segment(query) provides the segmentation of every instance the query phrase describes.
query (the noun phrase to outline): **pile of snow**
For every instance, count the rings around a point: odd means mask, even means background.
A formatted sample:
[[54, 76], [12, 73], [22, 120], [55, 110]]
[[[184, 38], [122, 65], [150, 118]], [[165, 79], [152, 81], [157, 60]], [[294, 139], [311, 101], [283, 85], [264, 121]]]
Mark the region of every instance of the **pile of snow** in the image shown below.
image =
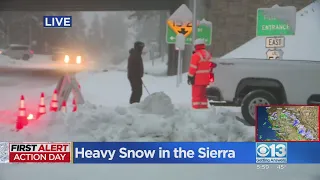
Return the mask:
[[[284, 52], [283, 59], [294, 60], [309, 60], [320, 61], [320, 53], [319, 49], [320, 35], [320, 23], [319, 19], [320, 15], [320, 1], [315, 1], [309, 5], [298, 12], [297, 11], [296, 24], [296, 34], [293, 36], [285, 36], [285, 48], [281, 48]], [[266, 59], [266, 54], [267, 50], [265, 47], [265, 37], [256, 37], [243, 45], [231, 52], [221, 58], [247, 58]]]
[[160, 115], [168, 114], [169, 115], [173, 113], [174, 106], [169, 96], [162, 92], [158, 92], [160, 93], [156, 93], [152, 94], [144, 99], [144, 101], [138, 104], [138, 107], [146, 112], [147, 112]]
[[113, 107], [98, 106], [87, 102], [79, 108], [77, 112], [47, 114], [40, 119], [32, 122], [24, 129], [18, 133], [13, 131], [12, 127], [0, 125], [1, 136], [0, 141], [96, 141], [100, 142], [117, 141], [202, 141], [215, 142], [254, 141], [254, 127], [249, 127], [244, 125], [233, 117], [216, 113], [215, 109], [201, 110], [193, 110], [190, 108], [174, 107], [169, 96], [163, 93], [154, 93], [149, 96], [139, 104], [134, 104], [129, 107], [123, 107], [119, 106]]

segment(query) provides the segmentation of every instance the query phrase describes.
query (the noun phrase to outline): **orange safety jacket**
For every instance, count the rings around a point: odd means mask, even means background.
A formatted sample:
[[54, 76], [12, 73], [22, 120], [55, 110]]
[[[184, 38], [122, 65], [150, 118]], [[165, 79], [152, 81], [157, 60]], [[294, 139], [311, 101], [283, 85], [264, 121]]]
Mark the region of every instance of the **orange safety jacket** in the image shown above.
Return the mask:
[[195, 77], [195, 81], [194, 85], [209, 85], [209, 83], [214, 81], [214, 76], [212, 72], [213, 68], [214, 68], [211, 54], [206, 50], [204, 49], [200, 49], [202, 50], [196, 50], [196, 52], [192, 55], [189, 69], [189, 73], [188, 75], [192, 77]]

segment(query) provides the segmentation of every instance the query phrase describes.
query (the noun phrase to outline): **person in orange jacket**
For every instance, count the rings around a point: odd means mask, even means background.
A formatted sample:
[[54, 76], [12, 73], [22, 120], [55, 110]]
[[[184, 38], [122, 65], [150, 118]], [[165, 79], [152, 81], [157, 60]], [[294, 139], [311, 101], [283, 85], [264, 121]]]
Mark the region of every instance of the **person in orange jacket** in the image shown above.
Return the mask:
[[195, 50], [192, 55], [189, 69], [188, 78], [188, 84], [193, 86], [192, 87], [192, 107], [195, 109], [207, 109], [208, 107], [208, 101], [206, 95], [206, 89], [209, 84], [214, 81], [214, 76], [212, 72], [213, 68], [215, 68], [216, 65], [212, 62], [212, 55], [204, 48], [206, 48], [204, 39], [196, 39], [194, 43]]

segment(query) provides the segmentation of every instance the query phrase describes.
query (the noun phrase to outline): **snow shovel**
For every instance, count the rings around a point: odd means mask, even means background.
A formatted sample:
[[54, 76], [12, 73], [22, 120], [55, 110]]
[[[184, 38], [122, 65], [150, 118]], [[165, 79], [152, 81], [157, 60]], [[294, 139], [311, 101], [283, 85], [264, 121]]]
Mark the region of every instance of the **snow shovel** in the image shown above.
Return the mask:
[[148, 94], [149, 96], [150, 94], [147, 88], [143, 82], [142, 83], [143, 85]]

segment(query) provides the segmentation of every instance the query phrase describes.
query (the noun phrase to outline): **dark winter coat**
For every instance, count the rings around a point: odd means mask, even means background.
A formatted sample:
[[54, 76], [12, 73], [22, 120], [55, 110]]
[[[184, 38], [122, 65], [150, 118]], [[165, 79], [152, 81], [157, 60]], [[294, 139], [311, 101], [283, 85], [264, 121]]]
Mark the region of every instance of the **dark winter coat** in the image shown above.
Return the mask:
[[128, 65], [127, 69], [128, 77], [129, 79], [133, 79], [142, 78], [144, 73], [144, 69], [142, 57], [142, 49], [140, 48], [135, 48], [137, 47], [130, 49], [129, 53], [130, 53], [128, 60]]

